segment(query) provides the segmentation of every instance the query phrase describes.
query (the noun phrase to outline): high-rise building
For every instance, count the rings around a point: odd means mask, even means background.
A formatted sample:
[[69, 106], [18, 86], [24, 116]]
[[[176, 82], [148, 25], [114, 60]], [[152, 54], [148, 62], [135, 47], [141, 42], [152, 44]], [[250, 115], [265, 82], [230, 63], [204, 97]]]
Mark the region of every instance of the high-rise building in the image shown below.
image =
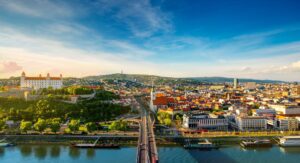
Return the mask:
[[233, 88], [236, 89], [237, 89], [237, 88], [239, 84], [239, 82], [237, 78], [234, 78], [233, 84]]

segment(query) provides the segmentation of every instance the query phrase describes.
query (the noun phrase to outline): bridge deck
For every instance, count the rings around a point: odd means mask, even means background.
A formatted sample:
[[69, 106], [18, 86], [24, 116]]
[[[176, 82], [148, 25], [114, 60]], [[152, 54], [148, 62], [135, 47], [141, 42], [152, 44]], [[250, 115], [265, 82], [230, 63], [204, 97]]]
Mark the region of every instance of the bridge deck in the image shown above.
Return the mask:
[[138, 144], [137, 163], [158, 163], [158, 157], [156, 145], [154, 132], [153, 129], [153, 123], [152, 123], [149, 115], [145, 112], [142, 116], [140, 124], [140, 134]]

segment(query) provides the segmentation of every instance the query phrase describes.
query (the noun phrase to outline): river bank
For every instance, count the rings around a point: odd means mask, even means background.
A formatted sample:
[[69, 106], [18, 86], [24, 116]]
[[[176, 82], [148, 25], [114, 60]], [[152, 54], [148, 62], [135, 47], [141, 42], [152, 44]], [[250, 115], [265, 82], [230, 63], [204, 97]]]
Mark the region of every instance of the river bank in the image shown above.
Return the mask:
[[[100, 137], [99, 143], [116, 143], [122, 146], [137, 146], [138, 137], [127, 136], [101, 135], [0, 135], [0, 139], [5, 139], [16, 144], [53, 144], [68, 145], [72, 143], [91, 143]], [[239, 144], [243, 140], [251, 138], [252, 137], [228, 137], [206, 138], [196, 138], [174, 137], [156, 137], [156, 141], [157, 145], [164, 146], [181, 146], [186, 143], [186, 139], [193, 142], [198, 142], [207, 139], [212, 142], [219, 145], [224, 145]], [[275, 145], [277, 137], [259, 137], [255, 139], [270, 139]]]

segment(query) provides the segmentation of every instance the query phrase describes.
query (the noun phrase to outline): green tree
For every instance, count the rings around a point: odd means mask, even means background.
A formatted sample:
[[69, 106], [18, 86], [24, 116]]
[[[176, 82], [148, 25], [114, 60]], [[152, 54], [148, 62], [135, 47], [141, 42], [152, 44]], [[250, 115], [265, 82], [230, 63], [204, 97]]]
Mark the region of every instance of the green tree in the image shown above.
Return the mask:
[[97, 125], [93, 122], [89, 122], [85, 124], [86, 127], [88, 132], [92, 132], [96, 130], [97, 130]]
[[115, 121], [111, 123], [108, 128], [110, 129], [108, 130], [117, 130], [115, 129], [119, 128], [119, 123], [116, 121]]
[[45, 118], [45, 119], [49, 118], [52, 112], [49, 100], [45, 99], [41, 99], [43, 100], [39, 100], [36, 104], [36, 113], [39, 118]]
[[68, 125], [68, 126], [72, 132], [78, 131], [80, 125], [80, 121], [78, 120], [71, 120], [69, 124]]
[[52, 118], [54, 119], [49, 119], [47, 125], [48, 123], [49, 128], [50, 126], [51, 131], [56, 133], [57, 132], [58, 132], [60, 128], [60, 124], [61, 120], [60, 118]]
[[165, 119], [171, 119], [171, 115], [167, 113], [163, 112], [158, 112], [157, 118], [158, 120], [161, 124], [165, 124]]
[[47, 124], [45, 120], [40, 118], [39, 118], [37, 122], [35, 123], [33, 127], [34, 127], [35, 130], [41, 132], [45, 130], [47, 126]]
[[175, 117], [176, 120], [178, 121], [182, 121], [182, 116], [181, 116], [177, 114]]
[[32, 122], [30, 121], [21, 121], [20, 128], [21, 131], [26, 132], [32, 128]]
[[127, 130], [128, 126], [127, 122], [122, 120], [117, 120], [119, 121], [115, 121], [110, 124], [112, 125], [109, 125], [109, 129], [112, 130], [120, 130], [124, 131]]
[[173, 121], [169, 118], [165, 118], [167, 119], [164, 119], [164, 124], [167, 126], [171, 126], [172, 122]]
[[4, 129], [6, 127], [5, 120], [0, 120], [0, 131]]

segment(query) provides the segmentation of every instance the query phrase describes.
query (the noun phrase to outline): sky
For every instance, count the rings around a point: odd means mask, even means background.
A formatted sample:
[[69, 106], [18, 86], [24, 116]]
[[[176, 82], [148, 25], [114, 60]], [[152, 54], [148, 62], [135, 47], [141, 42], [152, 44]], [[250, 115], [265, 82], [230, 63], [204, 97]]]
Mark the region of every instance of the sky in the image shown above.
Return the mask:
[[146, 0], [12, 0], [0, 0], [0, 78], [7, 78], [13, 76], [19, 76], [23, 70], [29, 76], [45, 75], [49, 72], [53, 76], [67, 76], [78, 77], [116, 73], [142, 74], [157, 75], [173, 77], [193, 77], [214, 76], [292, 81], [300, 81], [300, 1], [296, 0], [194, 0], [158, 0], [152, 1]]

